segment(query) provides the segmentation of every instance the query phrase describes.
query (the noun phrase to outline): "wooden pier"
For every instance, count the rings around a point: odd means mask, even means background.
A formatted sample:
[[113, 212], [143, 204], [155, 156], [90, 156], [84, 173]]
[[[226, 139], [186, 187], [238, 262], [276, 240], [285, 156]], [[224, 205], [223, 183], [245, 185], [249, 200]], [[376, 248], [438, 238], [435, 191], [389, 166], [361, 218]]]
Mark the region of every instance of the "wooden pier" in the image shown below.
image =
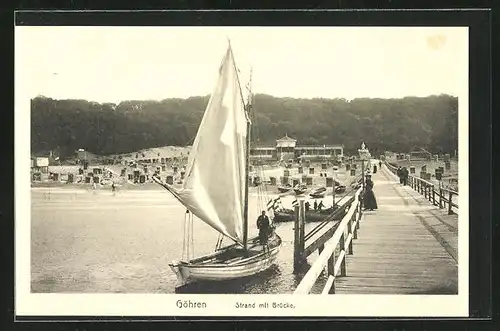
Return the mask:
[[[314, 286], [321, 279], [324, 284], [322, 294], [458, 294], [458, 224], [457, 205], [450, 201], [449, 196], [457, 192], [442, 194], [436, 198], [434, 187], [422, 182], [416, 177], [410, 178], [411, 186], [402, 186], [389, 165], [383, 165], [379, 171], [373, 175], [374, 189], [378, 204], [378, 210], [361, 212], [360, 205], [357, 196], [349, 201], [349, 211], [338, 225], [330, 230], [329, 235], [321, 244], [320, 255], [309, 269], [294, 293], [299, 294], [316, 293], [311, 289], [319, 287]], [[305, 253], [311, 254], [311, 249]]]

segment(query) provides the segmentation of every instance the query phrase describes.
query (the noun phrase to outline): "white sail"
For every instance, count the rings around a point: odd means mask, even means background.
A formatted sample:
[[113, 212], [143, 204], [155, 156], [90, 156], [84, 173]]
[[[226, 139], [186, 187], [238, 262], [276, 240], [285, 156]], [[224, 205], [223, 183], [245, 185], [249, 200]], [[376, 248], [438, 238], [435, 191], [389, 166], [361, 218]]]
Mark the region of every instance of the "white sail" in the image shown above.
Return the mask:
[[231, 47], [229, 46], [219, 71], [218, 81], [208, 104], [189, 155], [185, 181], [181, 189], [168, 188], [180, 201], [190, 211], [200, 219], [221, 233], [240, 243], [244, 242], [243, 237], [245, 185], [245, 167], [246, 163], [245, 150], [247, 131], [247, 119]]

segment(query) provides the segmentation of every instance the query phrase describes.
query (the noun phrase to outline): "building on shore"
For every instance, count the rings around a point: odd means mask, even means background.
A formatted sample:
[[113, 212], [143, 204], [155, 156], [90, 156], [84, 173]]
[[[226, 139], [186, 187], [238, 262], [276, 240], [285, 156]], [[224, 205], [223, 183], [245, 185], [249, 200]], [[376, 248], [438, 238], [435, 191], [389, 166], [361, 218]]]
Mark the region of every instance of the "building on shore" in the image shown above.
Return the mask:
[[409, 154], [409, 159], [412, 160], [431, 160], [433, 156], [430, 152], [425, 149], [421, 147], [414, 146], [411, 150]]
[[281, 160], [286, 161], [292, 159], [316, 160], [317, 159], [334, 159], [343, 156], [344, 144], [310, 146], [308, 145], [297, 145], [297, 140], [286, 135], [283, 137], [276, 140], [276, 146], [259, 146], [253, 147], [250, 151], [250, 156], [251, 160], [260, 160], [277, 161]]
[[123, 165], [131, 162], [135, 162], [145, 164], [155, 164], [178, 163], [182, 164], [186, 163], [189, 155], [191, 146], [182, 147], [170, 146], [163, 147], [153, 148], [146, 150], [142, 150], [137, 152], [121, 155], [120, 156], [120, 161]]
[[49, 165], [55, 165], [59, 164], [59, 151], [57, 148], [55, 151], [51, 150], [41, 151], [35, 152], [31, 154], [31, 171], [37, 172], [48, 173]]
[[[320, 145], [316, 146], [302, 145], [298, 145], [296, 140], [286, 135], [277, 140], [274, 146], [269, 145], [265, 146], [255, 146], [250, 149], [250, 158], [253, 162], [254, 160], [271, 161], [287, 161], [292, 159], [317, 160], [332, 160], [343, 156], [344, 146], [340, 144], [332, 145]], [[192, 146], [182, 147], [167, 146], [160, 148], [153, 148], [149, 150], [124, 155], [122, 160], [124, 163], [133, 162], [148, 164], [160, 164], [173, 162], [186, 163], [189, 155], [189, 150]]]
[[49, 157], [32, 157], [31, 160], [31, 171], [34, 172], [48, 173], [49, 165]]

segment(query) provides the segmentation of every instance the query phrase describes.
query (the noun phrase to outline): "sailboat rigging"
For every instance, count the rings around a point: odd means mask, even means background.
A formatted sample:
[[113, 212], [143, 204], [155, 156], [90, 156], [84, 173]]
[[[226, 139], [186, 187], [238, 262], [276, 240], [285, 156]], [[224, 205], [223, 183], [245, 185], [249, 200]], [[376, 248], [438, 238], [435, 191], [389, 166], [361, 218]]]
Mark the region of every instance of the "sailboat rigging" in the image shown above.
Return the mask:
[[[197, 218], [210, 226], [221, 235], [216, 245], [216, 251], [211, 254], [192, 259], [188, 257], [180, 261], [174, 261], [169, 265], [177, 275], [180, 286], [199, 280], [220, 280], [236, 278], [252, 275], [265, 270], [273, 264], [281, 246], [281, 238], [272, 230], [266, 244], [261, 243], [258, 237], [248, 238], [249, 216], [249, 158], [251, 123], [249, 112], [251, 105], [251, 90], [246, 105], [243, 95], [230, 42], [220, 68], [217, 83], [208, 103], [190, 152], [184, 180], [181, 188], [176, 188], [154, 177], [154, 181], [166, 189]], [[222, 237], [230, 238], [235, 243], [221, 248]]]

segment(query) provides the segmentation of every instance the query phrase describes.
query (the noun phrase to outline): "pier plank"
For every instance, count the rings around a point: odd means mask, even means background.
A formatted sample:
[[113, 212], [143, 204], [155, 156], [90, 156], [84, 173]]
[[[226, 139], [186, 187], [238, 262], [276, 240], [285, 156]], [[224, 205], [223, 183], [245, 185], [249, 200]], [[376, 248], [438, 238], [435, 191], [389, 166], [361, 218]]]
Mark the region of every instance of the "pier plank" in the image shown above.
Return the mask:
[[404, 187], [397, 183], [384, 165], [382, 170], [373, 175], [375, 193], [378, 203], [378, 210], [365, 212], [361, 221], [358, 237], [353, 243], [354, 255], [347, 255], [347, 276], [335, 279], [335, 293], [346, 294], [449, 294], [458, 293], [458, 266], [456, 258], [458, 251], [458, 215], [447, 215], [446, 210], [433, 205], [408, 186]]

